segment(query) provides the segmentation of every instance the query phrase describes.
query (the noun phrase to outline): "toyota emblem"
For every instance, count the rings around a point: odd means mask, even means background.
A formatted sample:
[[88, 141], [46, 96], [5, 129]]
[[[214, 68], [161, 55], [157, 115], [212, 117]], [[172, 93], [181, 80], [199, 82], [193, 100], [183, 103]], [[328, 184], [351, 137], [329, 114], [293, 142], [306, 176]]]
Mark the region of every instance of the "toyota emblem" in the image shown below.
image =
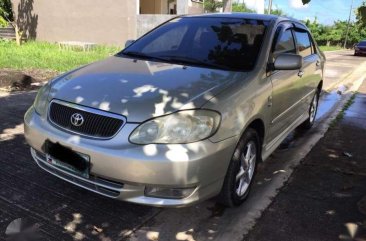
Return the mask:
[[78, 127], [79, 126], [81, 126], [84, 122], [84, 118], [81, 114], [77, 113], [73, 113], [75, 114], [72, 114], [71, 119], [71, 124]]

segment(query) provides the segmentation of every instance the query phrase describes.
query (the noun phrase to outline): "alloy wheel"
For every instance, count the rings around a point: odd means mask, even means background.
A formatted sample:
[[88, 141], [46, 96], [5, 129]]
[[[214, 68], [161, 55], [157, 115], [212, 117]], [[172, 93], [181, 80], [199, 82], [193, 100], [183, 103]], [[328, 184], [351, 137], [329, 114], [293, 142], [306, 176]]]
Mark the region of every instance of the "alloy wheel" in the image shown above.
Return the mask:
[[246, 145], [243, 152], [241, 153], [240, 160], [240, 167], [238, 172], [236, 176], [236, 194], [240, 197], [244, 196], [246, 193], [249, 187], [254, 174], [256, 162], [257, 155], [256, 145], [254, 141], [249, 141]]
[[316, 94], [313, 99], [310, 109], [310, 114], [309, 118], [311, 124], [312, 123], [316, 120], [315, 119], [317, 111], [318, 103], [318, 95]]

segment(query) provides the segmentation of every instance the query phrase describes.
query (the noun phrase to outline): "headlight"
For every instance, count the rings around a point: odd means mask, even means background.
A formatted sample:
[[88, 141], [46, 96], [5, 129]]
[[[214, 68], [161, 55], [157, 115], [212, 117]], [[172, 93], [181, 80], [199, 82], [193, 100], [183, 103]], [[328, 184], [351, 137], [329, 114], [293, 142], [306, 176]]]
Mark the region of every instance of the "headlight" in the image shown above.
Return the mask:
[[137, 144], [182, 144], [194, 142], [209, 138], [215, 133], [218, 128], [221, 118], [221, 117], [217, 112], [208, 110], [187, 110], [160, 117], [155, 118], [144, 123], [137, 127], [132, 133], [129, 138], [130, 142]]
[[45, 112], [47, 108], [48, 102], [48, 97], [50, 90], [50, 85], [48, 84], [46, 84], [39, 90], [34, 102], [34, 106], [36, 111], [39, 115], [43, 115]]

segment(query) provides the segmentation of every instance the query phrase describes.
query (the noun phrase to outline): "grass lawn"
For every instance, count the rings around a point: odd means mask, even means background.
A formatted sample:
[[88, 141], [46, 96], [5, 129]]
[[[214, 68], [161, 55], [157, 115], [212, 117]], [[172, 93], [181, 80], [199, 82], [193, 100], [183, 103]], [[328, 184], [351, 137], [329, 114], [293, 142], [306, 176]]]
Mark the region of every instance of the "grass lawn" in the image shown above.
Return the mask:
[[319, 46], [320, 50], [323, 51], [332, 51], [344, 49], [342, 47], [338, 46]]
[[[86, 52], [75, 50], [60, 50], [57, 44], [53, 44], [44, 42], [38, 42], [32, 41], [24, 43], [22, 46], [18, 46], [12, 41], [8, 41], [0, 40], [0, 68], [8, 68], [21, 70], [28, 69], [43, 69], [52, 70], [60, 72], [64, 72], [72, 69], [107, 57], [118, 52], [121, 48], [113, 47], [99, 46], [92, 50]], [[329, 51], [342, 49], [341, 47], [333, 46], [320, 46], [321, 51]]]
[[63, 72], [107, 57], [118, 52], [120, 49], [116, 47], [99, 46], [92, 50], [84, 52], [77, 50], [60, 50], [57, 44], [31, 41], [18, 46], [12, 41], [8, 41], [0, 40], [0, 68], [7, 68], [23, 70], [26, 69], [42, 69], [53, 70]]

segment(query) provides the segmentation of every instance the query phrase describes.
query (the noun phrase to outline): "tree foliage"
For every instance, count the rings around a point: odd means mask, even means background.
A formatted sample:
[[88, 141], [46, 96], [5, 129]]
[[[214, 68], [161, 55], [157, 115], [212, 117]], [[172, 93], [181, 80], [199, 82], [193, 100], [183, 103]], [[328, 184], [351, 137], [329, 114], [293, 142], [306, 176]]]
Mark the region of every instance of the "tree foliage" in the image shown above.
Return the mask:
[[364, 1], [361, 6], [357, 8], [356, 13], [357, 22], [363, 27], [366, 27], [366, 1]]
[[13, 21], [13, 17], [12, 6], [10, 0], [0, 0], [0, 27], [5, 27], [7, 26], [9, 21]]
[[206, 12], [215, 12], [220, 11], [218, 10], [224, 6], [222, 5], [224, 5], [222, 1], [210, 0], [205, 0], [204, 3], [204, 8]]
[[[279, 8], [276, 6], [275, 8], [271, 9], [271, 13], [269, 14], [280, 16], [287, 16], [287, 13], [283, 10]], [[268, 14], [268, 9], [265, 9], [265, 14]]]
[[[308, 20], [304, 22], [310, 30], [313, 36], [319, 45], [342, 45], [344, 42], [346, 37], [348, 21], [335, 21], [333, 25], [329, 26], [321, 24], [317, 21], [317, 17], [312, 21]], [[359, 22], [351, 22], [350, 24], [348, 38], [348, 43], [349, 47], [358, 42], [366, 38], [366, 29], [360, 26]]]
[[243, 12], [254, 13], [255, 11], [255, 10], [248, 8], [246, 4], [244, 2], [242, 3], [234, 2], [232, 5], [232, 11], [235, 12]]
[[[235, 12], [242, 12], [255, 13], [256, 11], [247, 7], [247, 5], [243, 2], [244, 3], [234, 2], [232, 5], [232, 11]], [[272, 15], [285, 16], [287, 15], [284, 11], [276, 6], [275, 8], [271, 10], [271, 13]], [[268, 9], [265, 9], [265, 14], [268, 14]]]
[[13, 16], [12, 5], [10, 0], [0, 0], [0, 17], [9, 21], [13, 21], [14, 20]]

